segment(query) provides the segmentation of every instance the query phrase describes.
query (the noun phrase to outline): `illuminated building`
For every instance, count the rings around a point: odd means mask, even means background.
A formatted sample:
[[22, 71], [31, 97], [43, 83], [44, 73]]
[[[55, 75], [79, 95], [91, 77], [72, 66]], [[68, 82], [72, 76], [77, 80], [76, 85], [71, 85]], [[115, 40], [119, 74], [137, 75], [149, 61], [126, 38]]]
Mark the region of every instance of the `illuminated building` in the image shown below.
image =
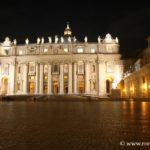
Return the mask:
[[148, 39], [148, 48], [144, 49], [140, 54], [137, 60], [133, 63], [128, 70], [129, 71], [126, 71], [124, 75], [124, 79], [120, 82], [118, 86], [121, 90], [121, 93], [122, 97], [126, 97], [141, 98], [150, 98], [150, 36]]
[[88, 38], [86, 35], [83, 42], [79, 42], [75, 36], [72, 36], [72, 32], [68, 23], [66, 29], [65, 27], [64, 35], [60, 37], [56, 36], [53, 38], [48, 36], [48, 42], [45, 42], [45, 38], [37, 38], [37, 43], [30, 43], [28, 37], [25, 41], [25, 45], [17, 44], [17, 40], [12, 41], [7, 37], [4, 42], [0, 43], [0, 93], [9, 95], [18, 94], [83, 94], [88, 94], [102, 96], [110, 95], [112, 87], [115, 89], [122, 78], [123, 72], [123, 62], [119, 53], [119, 47], [118, 38], [113, 39], [111, 35], [107, 34], [104, 39], [99, 36], [98, 35], [97, 42], [88, 42]]

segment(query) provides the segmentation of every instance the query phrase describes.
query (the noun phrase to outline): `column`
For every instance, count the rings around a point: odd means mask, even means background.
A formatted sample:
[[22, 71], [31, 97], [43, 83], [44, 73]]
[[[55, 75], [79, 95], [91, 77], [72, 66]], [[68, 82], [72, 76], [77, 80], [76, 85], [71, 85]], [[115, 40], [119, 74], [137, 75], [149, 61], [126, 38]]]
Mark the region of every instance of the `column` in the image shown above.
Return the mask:
[[63, 64], [60, 64], [60, 78], [59, 83], [60, 87], [59, 85], [60, 89], [59, 95], [60, 94], [64, 94], [64, 79], [63, 68]]
[[97, 61], [96, 68], [96, 83], [97, 95], [99, 95], [99, 63]]
[[78, 93], [77, 88], [77, 65], [78, 64], [74, 63], [74, 94], [77, 94]]
[[9, 76], [10, 80], [9, 85], [10, 88], [9, 93], [10, 94], [12, 95], [15, 94], [15, 63], [16, 62], [12, 63], [9, 65], [10, 69]]
[[106, 94], [106, 79], [105, 75], [106, 69], [105, 63], [103, 61], [99, 61], [98, 65], [99, 77], [98, 75], [99, 79], [98, 78], [99, 82], [98, 80], [99, 87], [99, 96], [105, 96]]
[[44, 67], [43, 63], [40, 63], [40, 81], [39, 90], [39, 94], [43, 94], [43, 77]]
[[51, 69], [51, 64], [48, 64], [48, 94], [52, 94], [52, 86], [51, 88], [52, 84], [52, 80]]
[[115, 78], [116, 83], [116, 87], [119, 82], [120, 82], [121, 78], [121, 72], [122, 74], [121, 70], [121, 66], [118, 64], [115, 65], [116, 76], [116, 80]]
[[72, 94], [72, 63], [70, 63], [69, 66], [69, 79], [68, 82], [69, 80], [68, 89], [68, 94]]
[[90, 71], [90, 67], [89, 62], [86, 62], [85, 65], [85, 94], [90, 94], [90, 89], [89, 91], [90, 85], [89, 79]]
[[28, 63], [26, 63], [25, 65], [24, 63], [24, 67], [23, 80], [24, 78], [23, 83], [23, 93], [26, 94], [28, 93]]
[[36, 63], [36, 81], [35, 94], [38, 94], [39, 92], [39, 63]]

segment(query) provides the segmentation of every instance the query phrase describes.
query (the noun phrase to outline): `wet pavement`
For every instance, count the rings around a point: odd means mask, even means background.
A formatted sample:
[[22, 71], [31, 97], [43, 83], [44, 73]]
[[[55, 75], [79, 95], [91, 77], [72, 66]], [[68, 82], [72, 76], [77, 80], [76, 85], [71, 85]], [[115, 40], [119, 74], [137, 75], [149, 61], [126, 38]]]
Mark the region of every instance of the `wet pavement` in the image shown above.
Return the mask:
[[35, 102], [31, 101], [26, 102], [24, 101], [12, 101], [8, 102], [0, 102], [0, 150], [59, 150], [116, 150], [125, 149], [123, 150], [132, 149], [150, 149], [150, 144], [137, 146], [129, 146], [127, 142], [143, 142], [147, 143], [150, 142], [150, 102], [140, 101], [137, 102], [133, 101], [65, 101], [39, 101]]

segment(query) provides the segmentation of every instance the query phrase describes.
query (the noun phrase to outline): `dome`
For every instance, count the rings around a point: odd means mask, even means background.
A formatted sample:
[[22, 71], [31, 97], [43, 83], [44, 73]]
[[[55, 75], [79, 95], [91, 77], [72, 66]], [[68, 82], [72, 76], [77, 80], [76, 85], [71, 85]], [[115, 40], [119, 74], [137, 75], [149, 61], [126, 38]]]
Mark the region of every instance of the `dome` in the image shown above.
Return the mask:
[[69, 26], [69, 22], [67, 22], [67, 25], [64, 31], [64, 36], [71, 36], [72, 34], [71, 28]]

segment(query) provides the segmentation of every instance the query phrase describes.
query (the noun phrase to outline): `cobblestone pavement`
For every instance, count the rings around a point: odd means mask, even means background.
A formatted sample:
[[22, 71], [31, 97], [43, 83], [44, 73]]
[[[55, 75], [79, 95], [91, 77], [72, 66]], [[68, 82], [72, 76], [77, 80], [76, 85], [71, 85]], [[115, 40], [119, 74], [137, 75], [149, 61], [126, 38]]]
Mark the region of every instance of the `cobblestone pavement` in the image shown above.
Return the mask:
[[0, 150], [68, 150], [105, 150], [134, 149], [150, 149], [150, 146], [132, 146], [120, 145], [120, 142], [150, 142], [150, 102], [117, 101], [69, 101], [55, 101], [35, 102], [15, 101], [13, 102], [0, 102]]

